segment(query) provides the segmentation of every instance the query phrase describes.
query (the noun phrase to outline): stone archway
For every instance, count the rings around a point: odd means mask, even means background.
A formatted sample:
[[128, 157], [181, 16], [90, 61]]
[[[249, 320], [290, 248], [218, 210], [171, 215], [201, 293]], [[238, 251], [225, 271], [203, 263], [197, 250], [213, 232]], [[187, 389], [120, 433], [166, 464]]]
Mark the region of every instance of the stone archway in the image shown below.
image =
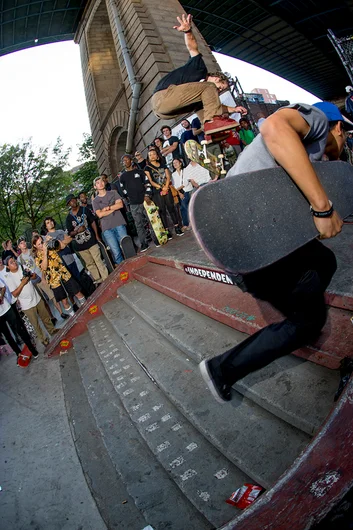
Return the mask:
[[117, 126], [112, 132], [110, 137], [109, 148], [109, 165], [111, 169], [111, 176], [113, 180], [122, 168], [121, 159], [122, 155], [125, 153], [126, 149], [127, 129]]

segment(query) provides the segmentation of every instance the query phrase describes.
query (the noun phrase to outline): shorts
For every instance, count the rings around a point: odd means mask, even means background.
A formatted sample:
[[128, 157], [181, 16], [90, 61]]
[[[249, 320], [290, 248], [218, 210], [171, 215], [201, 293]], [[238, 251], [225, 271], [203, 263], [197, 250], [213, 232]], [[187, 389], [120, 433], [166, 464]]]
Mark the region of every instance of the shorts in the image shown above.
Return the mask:
[[58, 287], [54, 288], [52, 288], [56, 301], [59, 302], [66, 298], [68, 294], [71, 298], [79, 292], [81, 288], [77, 282], [72, 276], [71, 278]]
[[40, 292], [40, 294], [44, 294], [48, 299], [49, 300], [53, 300], [54, 298], [54, 294], [50, 286], [45, 282], [42, 281], [35, 284], [35, 286]]

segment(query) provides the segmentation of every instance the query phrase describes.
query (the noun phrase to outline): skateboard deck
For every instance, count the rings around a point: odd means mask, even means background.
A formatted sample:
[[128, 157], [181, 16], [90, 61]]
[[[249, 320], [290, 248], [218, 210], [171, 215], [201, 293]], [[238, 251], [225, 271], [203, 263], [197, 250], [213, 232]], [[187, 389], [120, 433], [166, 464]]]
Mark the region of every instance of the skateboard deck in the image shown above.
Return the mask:
[[120, 245], [124, 258], [127, 259], [131, 258], [136, 256], [136, 251], [132, 240], [130, 236], [126, 234], [120, 241]]
[[187, 140], [184, 145], [185, 152], [188, 158], [193, 161], [197, 163], [208, 170], [213, 176], [220, 176], [221, 170], [221, 165], [220, 161], [217, 156], [212, 154], [206, 150], [207, 156], [210, 162], [206, 164], [205, 159], [204, 150], [202, 146], [194, 140]]
[[158, 208], [151, 200], [151, 204], [147, 204], [145, 200], [144, 205], [145, 210], [153, 231], [157, 239], [159, 244], [162, 245], [166, 244], [168, 240], [168, 233], [163, 224], [158, 212]]
[[98, 241], [98, 243], [103, 259], [104, 262], [107, 268], [109, 273], [113, 272], [114, 268], [111, 258], [105, 246], [102, 242]]
[[[265, 267], [281, 259], [319, 236], [311, 214], [308, 202], [289, 176], [282, 168], [279, 167], [232, 176], [199, 188], [190, 201], [189, 212], [194, 233], [200, 245], [211, 260], [226, 272], [246, 274]], [[343, 219], [353, 213], [353, 166], [344, 162], [315, 162], [313, 166], [335, 209]]]

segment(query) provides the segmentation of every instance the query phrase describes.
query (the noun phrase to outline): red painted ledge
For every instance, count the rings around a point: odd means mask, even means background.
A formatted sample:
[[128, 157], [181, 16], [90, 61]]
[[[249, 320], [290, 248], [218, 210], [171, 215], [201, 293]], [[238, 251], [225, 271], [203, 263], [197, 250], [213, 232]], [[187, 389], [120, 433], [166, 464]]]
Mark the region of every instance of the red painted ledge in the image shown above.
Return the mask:
[[[101, 308], [105, 303], [117, 297], [117, 289], [133, 279], [133, 271], [147, 264], [149, 258], [145, 255], [139, 255], [121, 263], [95, 291], [86, 301], [84, 305], [69, 319], [65, 325], [46, 348], [45, 353], [46, 357], [51, 357], [55, 355], [59, 355], [61, 351], [70, 347], [73, 338], [87, 331], [87, 323], [98, 316], [103, 314]], [[63, 347], [60, 345], [61, 341], [69, 341], [68, 345]]]

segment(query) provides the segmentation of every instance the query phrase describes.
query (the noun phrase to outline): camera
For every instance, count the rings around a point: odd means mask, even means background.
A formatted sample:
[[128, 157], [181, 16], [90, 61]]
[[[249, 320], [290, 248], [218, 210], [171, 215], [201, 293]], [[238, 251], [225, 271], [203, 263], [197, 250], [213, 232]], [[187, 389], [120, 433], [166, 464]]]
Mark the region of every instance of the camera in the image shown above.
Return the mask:
[[27, 269], [23, 269], [23, 278], [31, 278], [32, 272], [32, 271]]
[[47, 248], [50, 250], [60, 250], [61, 246], [60, 245], [60, 241], [56, 239], [50, 239], [47, 243]]

